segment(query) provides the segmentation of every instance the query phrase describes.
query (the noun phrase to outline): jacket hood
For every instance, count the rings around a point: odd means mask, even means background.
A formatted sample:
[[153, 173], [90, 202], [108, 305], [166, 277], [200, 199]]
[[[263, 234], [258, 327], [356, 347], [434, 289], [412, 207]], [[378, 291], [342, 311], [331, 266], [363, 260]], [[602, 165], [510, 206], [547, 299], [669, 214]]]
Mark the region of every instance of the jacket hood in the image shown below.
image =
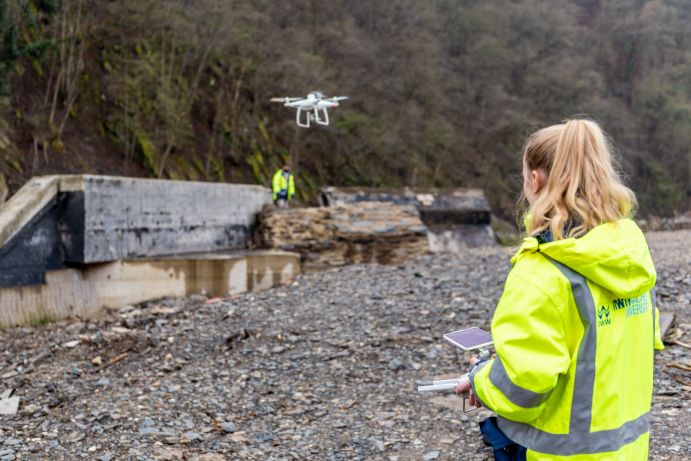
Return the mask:
[[540, 252], [561, 263], [608, 290], [623, 297], [633, 297], [649, 291], [655, 284], [656, 273], [645, 237], [636, 224], [631, 219], [623, 219], [616, 222], [599, 225], [580, 238], [569, 238], [547, 243], [540, 243], [535, 237], [528, 237], [512, 260], [512, 263], [520, 259], [521, 255], [528, 252]]

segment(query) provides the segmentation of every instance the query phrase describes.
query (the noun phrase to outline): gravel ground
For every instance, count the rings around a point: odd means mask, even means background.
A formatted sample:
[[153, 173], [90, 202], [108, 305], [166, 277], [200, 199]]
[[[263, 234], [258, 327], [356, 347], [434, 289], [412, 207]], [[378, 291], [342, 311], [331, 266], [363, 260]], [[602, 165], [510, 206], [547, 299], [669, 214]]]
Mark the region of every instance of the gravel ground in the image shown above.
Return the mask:
[[[476, 422], [490, 414], [485, 410], [463, 414], [460, 399], [449, 393], [417, 394], [415, 384], [428, 378], [453, 376], [466, 368], [463, 356], [441, 339], [442, 333], [472, 324], [487, 328], [509, 266], [507, 249], [477, 249], [460, 258], [428, 256], [404, 266], [360, 265], [302, 276], [290, 286], [214, 302], [202, 297], [163, 300], [112, 312], [96, 321], [58, 323], [36, 328], [20, 328], [0, 332], [0, 390], [14, 389], [21, 402], [17, 416], [0, 416], [0, 460], [178, 460], [218, 461], [228, 459], [489, 460], [491, 452], [482, 446]], [[678, 327], [672, 333], [677, 342], [658, 354], [653, 416], [651, 460], [682, 460], [691, 458], [689, 389], [690, 385], [689, 323], [691, 230], [648, 234], [659, 273], [658, 306], [677, 315]]]

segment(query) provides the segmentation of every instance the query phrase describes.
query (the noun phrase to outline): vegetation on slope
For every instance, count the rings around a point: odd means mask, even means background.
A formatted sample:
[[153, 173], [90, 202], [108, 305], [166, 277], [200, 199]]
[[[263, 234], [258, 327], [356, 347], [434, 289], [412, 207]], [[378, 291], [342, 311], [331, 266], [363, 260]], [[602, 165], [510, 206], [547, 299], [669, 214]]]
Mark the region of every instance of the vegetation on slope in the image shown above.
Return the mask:
[[[303, 200], [312, 199], [320, 185], [483, 187], [495, 208], [509, 214], [520, 185], [520, 149], [527, 132], [577, 114], [586, 114], [601, 122], [616, 143], [625, 170], [645, 212], [668, 215], [688, 207], [691, 124], [691, 0], [485, 0], [453, 0], [377, 2], [346, 0], [277, 2], [270, 0], [137, 0], [0, 0], [0, 90], [5, 95], [0, 108], [0, 170], [13, 190], [36, 173], [85, 172], [200, 180], [268, 183], [273, 170], [288, 158], [294, 163]], [[274, 96], [300, 96], [313, 89], [352, 96], [334, 114], [331, 127], [303, 130], [295, 127], [293, 112], [267, 101]]]

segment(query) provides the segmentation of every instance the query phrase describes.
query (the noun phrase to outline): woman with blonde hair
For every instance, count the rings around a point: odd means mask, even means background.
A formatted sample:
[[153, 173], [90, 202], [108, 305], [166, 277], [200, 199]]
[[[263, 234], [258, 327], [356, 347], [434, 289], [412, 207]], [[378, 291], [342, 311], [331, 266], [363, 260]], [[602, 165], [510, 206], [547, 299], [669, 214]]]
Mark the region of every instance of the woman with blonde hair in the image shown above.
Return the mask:
[[480, 424], [485, 440], [493, 445], [496, 460], [647, 460], [655, 348], [662, 349], [655, 305], [654, 285], [657, 277], [644, 236], [631, 217], [636, 204], [633, 192], [623, 185], [612, 164], [612, 154], [605, 135], [597, 123], [586, 119], [575, 119], [537, 131], [528, 138], [523, 153], [524, 194], [530, 207], [525, 219], [527, 236], [515, 256], [490, 326], [497, 356], [473, 366], [469, 383], [458, 386], [457, 393], [471, 390], [471, 403], [488, 408], [498, 415]]

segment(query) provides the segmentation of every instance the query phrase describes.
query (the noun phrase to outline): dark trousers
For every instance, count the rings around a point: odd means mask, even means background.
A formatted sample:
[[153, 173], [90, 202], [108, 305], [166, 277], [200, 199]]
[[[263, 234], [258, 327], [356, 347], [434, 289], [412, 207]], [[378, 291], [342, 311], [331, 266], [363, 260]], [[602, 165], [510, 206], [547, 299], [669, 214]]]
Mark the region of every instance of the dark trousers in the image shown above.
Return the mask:
[[492, 447], [494, 455], [495, 461], [526, 461], [526, 448], [510, 440], [498, 427], [496, 417], [491, 417], [479, 423], [485, 445]]

